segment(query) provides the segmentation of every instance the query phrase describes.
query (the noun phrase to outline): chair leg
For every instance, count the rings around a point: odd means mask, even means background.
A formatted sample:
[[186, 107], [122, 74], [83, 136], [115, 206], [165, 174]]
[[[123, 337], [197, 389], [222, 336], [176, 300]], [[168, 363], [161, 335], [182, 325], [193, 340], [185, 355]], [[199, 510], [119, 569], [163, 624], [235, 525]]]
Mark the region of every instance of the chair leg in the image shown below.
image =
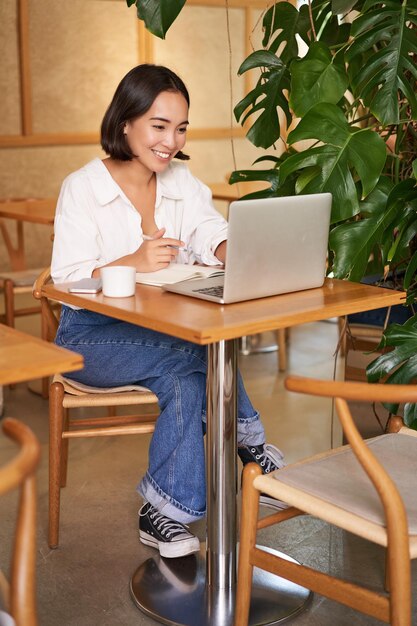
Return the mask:
[[390, 576], [389, 565], [388, 552], [389, 551], [385, 550], [385, 570], [384, 585], [384, 589], [388, 594], [390, 591]]
[[50, 439], [49, 446], [49, 538], [48, 542], [51, 549], [58, 547], [59, 537], [60, 496], [61, 470], [62, 441], [62, 436], [64, 421], [64, 414], [63, 403], [64, 389], [62, 383], [56, 382], [50, 386], [49, 417], [49, 435]]
[[[66, 439], [62, 439], [61, 457], [61, 461], [60, 484], [61, 488], [65, 487], [67, 483], [68, 456], [69, 441], [66, 437]], [[67, 431], [69, 428], [69, 409], [63, 409], [63, 431]]]
[[[6, 279], [3, 286], [4, 292], [5, 321], [5, 325], [15, 328], [14, 302], [14, 283], [10, 279]], [[16, 385], [11, 383], [9, 386], [10, 389], [14, 389]]]
[[242, 501], [241, 524], [238, 569], [238, 581], [236, 599], [236, 608], [234, 626], [247, 626], [249, 617], [253, 570], [253, 566], [249, 561], [250, 549], [256, 545], [256, 536], [259, 507], [259, 493], [253, 486], [253, 480], [262, 473], [261, 469], [258, 465], [251, 463], [246, 466], [243, 473], [243, 484], [241, 496]]
[[278, 353], [278, 367], [280, 372], [285, 372], [287, 368], [287, 351], [286, 332], [286, 328], [276, 330], [277, 335]]
[[[46, 317], [42, 312], [41, 317], [41, 338], [45, 341], [50, 341]], [[50, 377], [43, 377], [42, 380], [42, 387], [41, 392], [42, 398], [47, 399], [49, 398]]]
[[42, 383], [41, 390], [41, 396], [44, 400], [49, 398], [49, 393], [50, 381], [49, 377], [45, 377], [41, 379]]
[[[408, 537], [403, 536], [402, 541], [406, 542], [406, 549], [401, 550], [395, 554], [397, 546], [391, 546], [391, 556], [387, 548], [386, 565], [386, 577], [385, 584], [390, 596], [390, 622], [391, 626], [411, 626], [412, 622], [411, 569], [408, 549]], [[402, 557], [400, 557], [402, 551]]]
[[340, 351], [340, 356], [343, 357], [346, 355], [346, 328], [347, 318], [344, 316], [340, 317], [338, 317], [338, 329], [339, 333]]
[[13, 327], [15, 326], [14, 303], [14, 282], [7, 278], [4, 282], [4, 291], [5, 313], [5, 321], [7, 326]]

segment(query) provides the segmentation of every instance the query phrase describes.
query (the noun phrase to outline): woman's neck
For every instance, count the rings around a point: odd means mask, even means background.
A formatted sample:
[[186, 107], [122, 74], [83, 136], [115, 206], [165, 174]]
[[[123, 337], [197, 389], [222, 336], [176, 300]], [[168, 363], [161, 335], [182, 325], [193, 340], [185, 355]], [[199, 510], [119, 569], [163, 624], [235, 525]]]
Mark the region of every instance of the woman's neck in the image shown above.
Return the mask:
[[103, 161], [109, 172], [112, 177], [141, 216], [142, 218], [142, 231], [150, 235], [158, 230], [154, 217], [156, 196], [156, 177], [155, 173], [145, 168], [139, 163], [118, 161], [108, 158]]
[[111, 158], [103, 159], [103, 162], [111, 174], [121, 186], [134, 186], [137, 188], [147, 189], [149, 187], [154, 185], [155, 173], [142, 165], [138, 159], [133, 159], [130, 161], [123, 161], [115, 160]]

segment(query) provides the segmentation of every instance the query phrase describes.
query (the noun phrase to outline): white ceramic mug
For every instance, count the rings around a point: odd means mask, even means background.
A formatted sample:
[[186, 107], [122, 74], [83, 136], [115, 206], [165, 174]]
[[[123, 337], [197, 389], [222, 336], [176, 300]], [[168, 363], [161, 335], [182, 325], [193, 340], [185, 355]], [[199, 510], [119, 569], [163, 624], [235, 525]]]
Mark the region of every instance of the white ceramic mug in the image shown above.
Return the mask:
[[129, 297], [135, 294], [136, 286], [136, 268], [129, 266], [110, 266], [101, 268], [100, 272], [102, 280], [102, 287], [103, 295], [110, 297]]

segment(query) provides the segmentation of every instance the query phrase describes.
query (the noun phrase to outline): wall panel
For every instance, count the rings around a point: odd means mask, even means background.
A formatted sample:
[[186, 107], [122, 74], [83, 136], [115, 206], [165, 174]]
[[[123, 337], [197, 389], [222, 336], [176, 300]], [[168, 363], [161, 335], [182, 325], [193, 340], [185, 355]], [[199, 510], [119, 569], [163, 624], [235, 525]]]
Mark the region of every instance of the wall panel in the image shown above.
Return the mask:
[[[190, 113], [191, 128], [230, 127], [230, 117], [229, 47], [227, 33], [226, 9], [222, 7], [212, 8], [186, 5], [178, 19], [178, 24], [169, 31], [165, 41], [154, 40], [154, 54], [155, 62], [170, 66], [180, 74], [186, 83], [191, 95], [192, 105]], [[229, 16], [232, 51], [232, 84], [235, 102], [244, 96], [244, 79], [237, 77], [237, 70], [245, 55], [245, 13], [244, 9], [229, 9]]]
[[17, 19], [17, 3], [13, 0], [2, 0], [0, 3], [0, 56], [1, 60], [0, 79], [0, 135], [12, 133], [17, 134], [21, 132], [20, 113], [19, 59], [18, 52]]
[[137, 61], [137, 21], [135, 13], [128, 11], [123, 2], [72, 0], [68, 2], [52, 2], [48, 0], [37, 0], [30, 3], [30, 35], [33, 113], [33, 129], [35, 133], [74, 132], [89, 132], [97, 130], [110, 99], [120, 79]]

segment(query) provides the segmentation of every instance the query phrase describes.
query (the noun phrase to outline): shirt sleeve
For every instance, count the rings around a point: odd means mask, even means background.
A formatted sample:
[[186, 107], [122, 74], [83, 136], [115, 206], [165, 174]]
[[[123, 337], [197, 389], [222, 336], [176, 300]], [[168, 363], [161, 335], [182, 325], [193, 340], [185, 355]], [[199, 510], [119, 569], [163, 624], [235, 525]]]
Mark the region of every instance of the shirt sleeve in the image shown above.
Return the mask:
[[196, 262], [207, 265], [215, 265], [221, 263], [215, 255], [215, 250], [221, 242], [227, 240], [227, 222], [219, 212], [215, 208], [213, 204], [211, 190], [207, 186], [197, 179], [193, 177], [192, 191], [190, 199], [192, 215], [193, 215], [192, 224], [189, 237], [189, 246], [192, 250]]
[[54, 228], [54, 239], [51, 268], [52, 279], [56, 283], [78, 280], [87, 277], [91, 277], [93, 270], [100, 265], [99, 230], [95, 221], [92, 209], [94, 198], [84, 175], [79, 171], [69, 176], [63, 183], [59, 197], [56, 212]]

